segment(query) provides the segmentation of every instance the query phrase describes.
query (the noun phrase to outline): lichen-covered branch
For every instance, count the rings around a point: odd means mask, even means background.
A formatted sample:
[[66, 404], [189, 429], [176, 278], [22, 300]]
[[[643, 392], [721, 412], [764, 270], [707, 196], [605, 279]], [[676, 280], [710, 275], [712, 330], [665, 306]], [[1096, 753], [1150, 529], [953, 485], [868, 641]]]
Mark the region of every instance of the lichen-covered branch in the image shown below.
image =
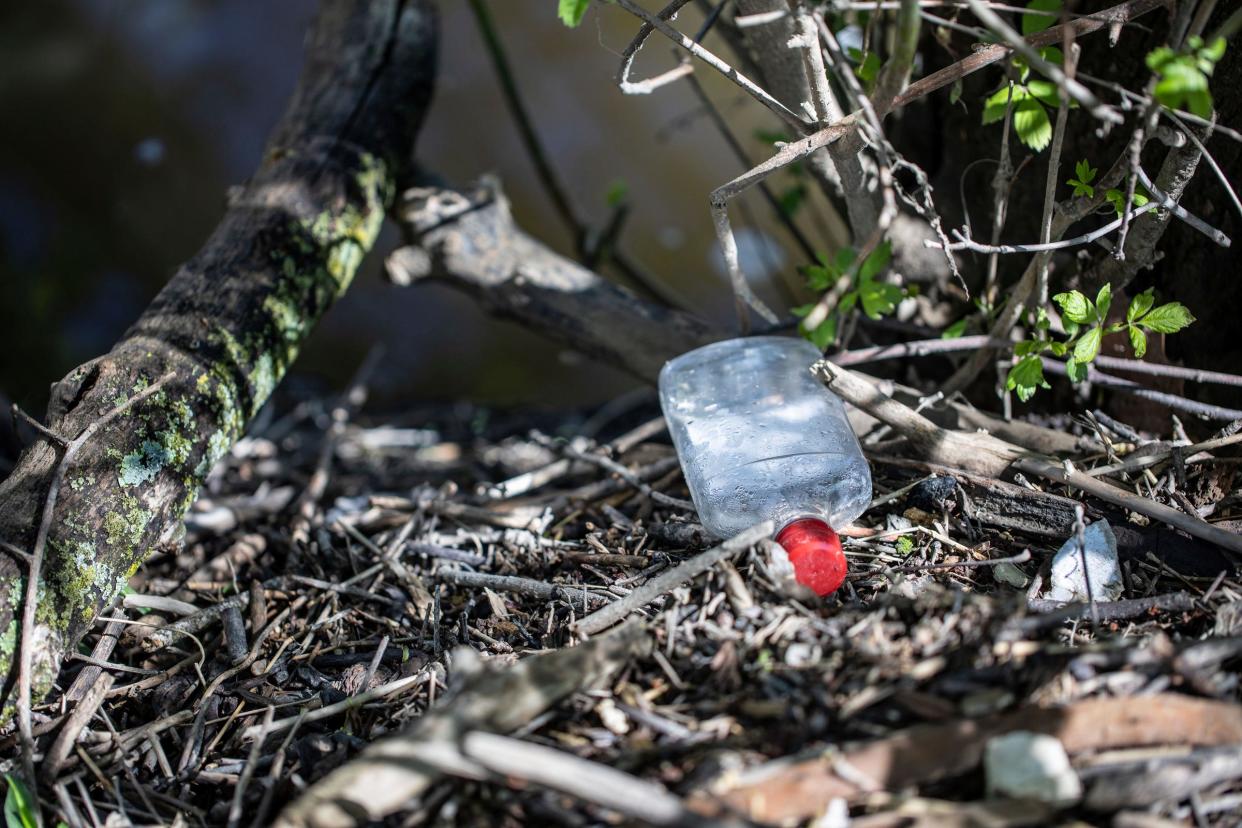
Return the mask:
[[[46, 426], [69, 439], [169, 372], [173, 379], [100, 428], [63, 469], [64, 485], [47, 521], [39, 516], [60, 457], [47, 437], [30, 446], [0, 489], [0, 539], [29, 551], [41, 524], [47, 533], [45, 562], [37, 588], [31, 677], [36, 697], [51, 685], [63, 653], [89, 627], [100, 608], [110, 602], [151, 549], [174, 540], [182, 529], [182, 518], [213, 463], [226, 452], [287, 370], [316, 321], [347, 287], [377, 235], [430, 96], [435, 64], [435, 15], [427, 0], [325, 0], [308, 40], [306, 69], [286, 113], [272, 134], [257, 172], [231, 203], [219, 225], [196, 257], [185, 263], [111, 352], [75, 369], [53, 387]], [[5, 718], [12, 712], [20, 612], [26, 572], [19, 557], [0, 557], [0, 669]]]

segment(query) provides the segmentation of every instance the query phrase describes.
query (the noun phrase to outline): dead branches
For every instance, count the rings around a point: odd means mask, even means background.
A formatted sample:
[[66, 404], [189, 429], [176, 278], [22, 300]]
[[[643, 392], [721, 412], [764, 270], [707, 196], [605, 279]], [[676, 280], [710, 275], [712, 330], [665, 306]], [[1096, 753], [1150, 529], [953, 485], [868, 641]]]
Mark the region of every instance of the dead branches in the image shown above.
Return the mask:
[[461, 651], [455, 656], [456, 669], [462, 672], [460, 688], [440, 708], [426, 714], [403, 734], [383, 740], [364, 751], [358, 758], [313, 786], [279, 816], [276, 825], [286, 828], [309, 826], [316, 828], [342, 828], [389, 815], [426, 790], [456, 753], [463, 737], [476, 730], [504, 733], [513, 731], [566, 696], [602, 680], [645, 649], [648, 640], [640, 625], [627, 625], [608, 635], [572, 648], [534, 656], [507, 667], [471, 665], [471, 651]]

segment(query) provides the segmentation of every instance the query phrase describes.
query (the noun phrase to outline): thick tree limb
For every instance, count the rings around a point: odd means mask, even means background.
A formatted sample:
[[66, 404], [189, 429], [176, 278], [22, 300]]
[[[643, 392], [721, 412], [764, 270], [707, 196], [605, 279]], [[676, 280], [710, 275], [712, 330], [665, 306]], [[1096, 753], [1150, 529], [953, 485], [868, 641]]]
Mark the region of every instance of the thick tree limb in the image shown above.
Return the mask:
[[[42, 525], [47, 535], [45, 574], [37, 583], [31, 679], [36, 697], [50, 686], [62, 653], [80, 636], [152, 548], [177, 538], [185, 511], [215, 460], [225, 453], [280, 380], [318, 318], [346, 288], [377, 234], [430, 97], [435, 61], [435, 16], [427, 0], [326, 0], [309, 37], [306, 69], [286, 112], [272, 134], [258, 170], [233, 201], [205, 247], [178, 272], [111, 352], [78, 368], [54, 386], [46, 426], [64, 438], [80, 434], [119, 404], [170, 372], [174, 376], [157, 392], [101, 427], [63, 469], [65, 484], [46, 522], [38, 517], [58, 464], [58, 452], [47, 436], [28, 449], [0, 488], [0, 540], [30, 551]], [[6, 674], [4, 716], [13, 709], [14, 661], [25, 572], [12, 556], [0, 557], [0, 668]]]

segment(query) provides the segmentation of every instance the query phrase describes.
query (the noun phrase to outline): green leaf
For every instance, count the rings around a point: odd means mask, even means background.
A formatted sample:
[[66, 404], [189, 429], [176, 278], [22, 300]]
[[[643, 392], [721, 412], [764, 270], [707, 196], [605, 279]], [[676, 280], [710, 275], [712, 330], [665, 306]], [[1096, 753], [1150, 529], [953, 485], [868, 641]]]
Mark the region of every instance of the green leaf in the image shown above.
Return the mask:
[[35, 802], [31, 793], [21, 779], [11, 774], [5, 774], [4, 778], [8, 786], [4, 806], [4, 813], [6, 828], [38, 828], [38, 819]]
[[1103, 330], [1098, 327], [1092, 327], [1076, 343], [1073, 353], [1073, 359], [1080, 363], [1089, 363], [1099, 354]]
[[1071, 358], [1067, 363], [1067, 375], [1072, 383], [1076, 384], [1085, 381], [1088, 375], [1088, 368], [1086, 364]]
[[876, 78], [881, 67], [881, 60], [877, 54], [871, 51], [864, 53], [855, 48], [850, 48], [849, 53], [850, 57], [858, 64], [855, 69], [856, 76], [866, 84], [870, 83]]
[[1037, 79], [1029, 82], [1026, 86], [1032, 97], [1038, 100], [1046, 106], [1052, 109], [1056, 109], [1060, 104], [1060, 99], [1058, 86], [1050, 81]]
[[1053, 300], [1061, 309], [1062, 315], [1071, 322], [1082, 324], [1091, 321], [1093, 316], [1091, 304], [1087, 297], [1079, 291], [1073, 290], [1054, 295]]
[[[983, 126], [1003, 120], [1007, 109], [1010, 95], [1011, 87], [1004, 86], [988, 98], [985, 102], [982, 120]], [[1012, 90], [1012, 96], [1015, 108], [1019, 101], [1027, 99], [1031, 96], [1026, 88], [1020, 85], [1013, 85]]]
[[1039, 55], [1046, 61], [1060, 66], [1064, 66], [1064, 57], [1062, 52], [1059, 48], [1051, 46], [1039, 48]]
[[1064, 357], [1068, 350], [1067, 343], [1058, 341], [1052, 341], [1050, 344], [1050, 349], [1053, 355], [1059, 357]]
[[908, 557], [914, 550], [915, 546], [913, 539], [907, 535], [902, 535], [897, 539], [896, 546], [896, 550], [898, 554], [904, 557]]
[[963, 90], [963, 82], [959, 77], [951, 86], [949, 98], [950, 104], [956, 104], [960, 101]]
[[824, 350], [836, 339], [837, 323], [837, 313], [832, 313], [813, 330], [808, 331], [804, 325], [800, 325], [799, 329], [803, 336], [813, 343], [820, 351]]
[[1128, 330], [1129, 334], [1129, 338], [1136, 358], [1141, 359], [1144, 357], [1147, 347], [1146, 335], [1138, 326], [1131, 326]]
[[1062, 326], [1067, 337], [1072, 338], [1076, 336], [1079, 330], [1080, 323], [1067, 319], [1063, 317]]
[[902, 297], [902, 290], [897, 286], [880, 282], [868, 281], [860, 285], [858, 292], [860, 303], [865, 314], [872, 319], [877, 319], [894, 311], [897, 303]]
[[1075, 197], [1081, 197], [1094, 198], [1094, 187], [1089, 184], [1084, 183], [1076, 179], [1069, 179], [1066, 183], [1073, 187]]
[[1165, 45], [1152, 50], [1146, 57], [1145, 61], [1149, 69], [1155, 72], [1161, 72], [1171, 63], [1175, 61], [1178, 57], [1177, 53]]
[[1088, 160], [1084, 158], [1077, 162], [1075, 166], [1075, 172], [1079, 181], [1085, 184], [1090, 184], [1095, 178], [1098, 172], [1098, 168], [1093, 168], [1090, 164]]
[[[1197, 50], [1198, 57], [1203, 60], [1214, 66], [1223, 56], [1226, 50], [1227, 43], [1224, 37], [1218, 37], [1201, 49]], [[1210, 68], [1204, 71], [1211, 73]]]
[[945, 328], [941, 335], [941, 339], [954, 339], [962, 336], [965, 331], [969, 321], [969, 317], [965, 317], [961, 319]]
[[1092, 168], [1088, 160], [1084, 158], [1077, 162], [1075, 166], [1076, 178], [1070, 179], [1067, 183], [1074, 188], [1074, 196], [1079, 197], [1093, 198], [1095, 192], [1091, 182], [1095, 179], [1098, 172], [1098, 168]]
[[1043, 105], [1033, 98], [1028, 97], [1015, 104], [1013, 118], [1014, 129], [1020, 141], [1037, 152], [1047, 147], [1052, 138], [1052, 124]]
[[621, 179], [615, 179], [609, 185], [605, 195], [605, 199], [607, 206], [614, 209], [618, 207], [625, 201], [628, 194], [628, 187], [626, 182]]
[[1047, 347], [1048, 342], [1040, 340], [1023, 340], [1014, 344], [1014, 352], [1015, 356], [1022, 357], [1032, 354], [1038, 354]]
[[782, 213], [786, 216], [792, 218], [803, 203], [807, 194], [807, 188], [801, 184], [797, 184], [783, 191], [778, 198], [778, 202]]
[[789, 312], [796, 317], [801, 318], [805, 317], [812, 311], [815, 306], [815, 303], [810, 303], [804, 305], [792, 307]]
[[1042, 363], [1039, 357], [1035, 355], [1027, 355], [1011, 367], [1006, 377], [1006, 388], [1016, 393], [1020, 400], [1024, 402], [1029, 401], [1038, 387], [1050, 388], [1043, 375]]
[[589, 5], [590, 0], [559, 0], [558, 9], [558, 15], [561, 21], [567, 26], [571, 28], [577, 27], [581, 22]]
[[1131, 301], [1130, 305], [1127, 311], [1127, 322], [1134, 322], [1151, 308], [1154, 302], [1153, 289], [1149, 288], [1135, 296]]
[[1208, 87], [1207, 73], [1202, 69], [1194, 56], [1174, 53], [1165, 47], [1160, 47], [1148, 55], [1148, 66], [1161, 77], [1153, 90], [1157, 101], [1169, 108], [1176, 109], [1184, 106], [1197, 116], [1205, 118], [1211, 116], [1212, 100]]
[[[1114, 208], [1119, 218], [1124, 214], [1124, 194], [1118, 189], [1108, 189], [1105, 194], [1105, 198]], [[1148, 203], [1149, 199], [1147, 195], [1136, 190], [1133, 200], [1131, 203], [1134, 207], [1142, 207]]]
[[1102, 325], [1107, 318], [1108, 312], [1111, 305], [1111, 283], [1105, 283], [1100, 289], [1097, 295], [1096, 302], [1098, 319]]
[[[1062, 9], [1062, 0], [1030, 0], [1025, 7], [1030, 11], [1022, 14], [1021, 29], [1024, 36], [1033, 34], [1047, 29], [1056, 22], [1056, 13]], [[1032, 11], [1045, 12], [1045, 14], [1033, 14]]]
[[756, 139], [766, 144], [773, 145], [780, 143], [787, 143], [792, 140], [791, 136], [786, 132], [761, 129], [756, 129], [753, 134]]
[[859, 280], [864, 281], [872, 280], [886, 268], [891, 260], [891, 243], [885, 240], [876, 247], [863, 263], [859, 271]]
[[1164, 334], [1174, 333], [1186, 327], [1196, 320], [1186, 307], [1179, 302], [1172, 302], [1153, 309], [1139, 320], [1138, 324], [1151, 331]]

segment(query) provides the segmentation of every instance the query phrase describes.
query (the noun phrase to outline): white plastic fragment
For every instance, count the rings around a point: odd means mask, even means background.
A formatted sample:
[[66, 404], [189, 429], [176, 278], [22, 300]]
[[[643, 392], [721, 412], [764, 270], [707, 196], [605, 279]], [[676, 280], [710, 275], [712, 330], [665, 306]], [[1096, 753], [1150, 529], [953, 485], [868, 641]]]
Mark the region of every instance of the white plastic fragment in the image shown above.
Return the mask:
[[1118, 599], [1122, 595], [1123, 585], [1115, 535], [1107, 521], [1101, 520], [1086, 527], [1084, 534], [1085, 555], [1091, 590], [1089, 597], [1086, 577], [1084, 577], [1083, 556], [1076, 537], [1070, 537], [1055, 555], [1051, 565], [1049, 599], [1062, 602], [1086, 602], [1091, 596], [1097, 601], [1109, 601]]
[[1082, 786], [1060, 741], [1052, 736], [1024, 731], [1015, 731], [990, 739], [986, 745], [984, 763], [989, 796], [1003, 796], [1015, 799], [1033, 800], [1059, 806], [1071, 805], [1079, 800], [1082, 794]]

